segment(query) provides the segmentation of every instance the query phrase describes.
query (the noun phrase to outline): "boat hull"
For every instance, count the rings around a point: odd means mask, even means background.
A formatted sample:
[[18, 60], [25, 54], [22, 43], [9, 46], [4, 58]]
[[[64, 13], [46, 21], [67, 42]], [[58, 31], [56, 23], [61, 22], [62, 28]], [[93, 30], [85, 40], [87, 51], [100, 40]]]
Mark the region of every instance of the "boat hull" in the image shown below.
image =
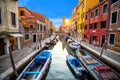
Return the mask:
[[28, 80], [41, 80], [46, 72], [46, 70], [47, 70], [51, 60], [51, 52], [47, 50], [45, 50], [43, 51], [36, 56], [25, 68], [22, 72], [18, 77], [16, 80], [25, 80], [23, 79]]

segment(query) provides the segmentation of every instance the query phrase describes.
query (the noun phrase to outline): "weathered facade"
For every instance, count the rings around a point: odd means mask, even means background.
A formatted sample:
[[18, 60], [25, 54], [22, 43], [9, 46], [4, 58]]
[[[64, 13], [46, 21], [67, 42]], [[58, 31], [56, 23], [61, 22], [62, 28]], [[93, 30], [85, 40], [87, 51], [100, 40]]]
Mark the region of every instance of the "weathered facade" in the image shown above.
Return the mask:
[[[19, 25], [18, 18], [18, 5], [17, 0], [0, 0], [0, 56], [3, 55], [7, 54], [9, 53], [9, 49], [8, 49], [11, 45], [11, 48], [14, 48], [16, 45], [20, 50], [20, 46], [21, 47], [19, 42], [20, 38], [18, 37], [23, 36], [19, 34], [19, 27], [18, 23]], [[13, 39], [15, 39], [15, 44], [13, 45], [11, 41], [11, 39], [15, 38]]]
[[49, 28], [47, 27], [51, 25], [49, 23], [51, 22], [47, 19], [46, 18], [46, 17], [38, 13], [31, 11], [24, 7], [19, 7], [18, 9], [19, 11], [18, 13], [20, 20], [21, 25], [20, 28], [21, 33], [25, 36], [22, 38], [21, 39], [21, 43], [22, 47], [24, 47], [34, 45], [38, 47], [40, 46], [40, 42], [41, 40], [46, 38], [48, 34], [48, 33]]
[[110, 15], [111, 13], [110, 18], [110, 25], [109, 30], [108, 43], [108, 49], [114, 50], [115, 51], [120, 52], [120, 36], [119, 38], [120, 34], [120, 0], [111, 0], [111, 4], [110, 9], [111, 12]]
[[105, 1], [102, 1], [97, 5], [93, 8], [92, 8], [87, 12], [86, 13], [85, 26], [84, 30], [85, 28], [84, 33], [84, 41], [90, 44], [92, 44], [96, 46], [103, 47], [104, 43], [107, 42], [107, 35], [108, 37], [107, 33], [109, 32], [107, 32], [109, 25], [109, 2], [111, 1], [107, 0], [103, 0]]

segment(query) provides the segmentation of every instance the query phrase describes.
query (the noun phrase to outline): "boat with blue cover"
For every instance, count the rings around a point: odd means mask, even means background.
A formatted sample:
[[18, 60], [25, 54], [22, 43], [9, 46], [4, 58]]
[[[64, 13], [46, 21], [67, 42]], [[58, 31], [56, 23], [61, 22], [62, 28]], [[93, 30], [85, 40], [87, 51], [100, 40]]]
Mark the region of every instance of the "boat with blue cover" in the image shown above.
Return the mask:
[[80, 62], [79, 60], [71, 55], [67, 55], [67, 57], [66, 55], [67, 61], [70, 66], [74, 72], [77, 77], [82, 77], [83, 75], [87, 75], [87, 71]]
[[51, 56], [51, 52], [49, 50], [45, 50], [41, 52], [29, 63], [18, 77], [16, 80], [41, 80], [44, 75], [45, 74], [49, 64], [50, 64]]

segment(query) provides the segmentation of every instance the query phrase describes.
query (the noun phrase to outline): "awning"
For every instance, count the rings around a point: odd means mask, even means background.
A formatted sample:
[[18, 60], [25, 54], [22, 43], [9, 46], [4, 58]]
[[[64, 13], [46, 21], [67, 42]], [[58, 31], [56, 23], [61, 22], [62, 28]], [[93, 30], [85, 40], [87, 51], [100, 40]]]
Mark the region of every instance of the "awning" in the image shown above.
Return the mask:
[[23, 37], [23, 35], [18, 33], [14, 34], [10, 34], [10, 36], [17, 37]]

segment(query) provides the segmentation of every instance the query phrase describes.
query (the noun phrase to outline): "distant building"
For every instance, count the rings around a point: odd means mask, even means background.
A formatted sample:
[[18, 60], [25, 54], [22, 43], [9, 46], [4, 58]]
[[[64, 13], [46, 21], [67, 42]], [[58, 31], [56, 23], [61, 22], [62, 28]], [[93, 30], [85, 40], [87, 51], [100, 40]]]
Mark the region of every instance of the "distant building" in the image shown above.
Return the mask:
[[99, 3], [99, 4], [92, 8], [87, 11], [85, 16], [86, 16], [85, 20], [84, 35], [83, 40], [88, 43], [96, 46], [102, 47], [107, 40], [108, 35], [107, 32], [108, 34], [107, 30], [109, 26], [109, 4], [110, 0], [104, 0]]
[[109, 30], [108, 43], [108, 49], [114, 50], [115, 51], [120, 52], [120, 0], [111, 0], [111, 4], [110, 8], [111, 12], [110, 15], [111, 13], [110, 18], [110, 25]]
[[18, 14], [20, 19], [20, 29], [21, 33], [25, 36], [22, 38], [21, 39], [21, 44], [23, 47], [30, 46], [33, 44], [34, 45], [38, 46], [40, 45], [40, 41], [46, 38], [48, 34], [48, 30], [51, 28], [48, 28], [52, 25], [49, 23], [51, 23], [45, 16], [35, 12], [31, 11], [24, 7], [19, 7], [18, 10], [19, 10]]
[[13, 49], [19, 49], [21, 48], [20, 43], [20, 38], [18, 38], [22, 36], [19, 32], [19, 27], [18, 16], [17, 12], [18, 14], [18, 5], [17, 0], [0, 0], [0, 56], [5, 55], [9, 53], [9, 47], [11, 47]]
[[75, 6], [72, 11], [71, 20], [71, 36], [73, 37], [77, 37], [77, 16], [76, 18], [77, 14], [77, 6]]

